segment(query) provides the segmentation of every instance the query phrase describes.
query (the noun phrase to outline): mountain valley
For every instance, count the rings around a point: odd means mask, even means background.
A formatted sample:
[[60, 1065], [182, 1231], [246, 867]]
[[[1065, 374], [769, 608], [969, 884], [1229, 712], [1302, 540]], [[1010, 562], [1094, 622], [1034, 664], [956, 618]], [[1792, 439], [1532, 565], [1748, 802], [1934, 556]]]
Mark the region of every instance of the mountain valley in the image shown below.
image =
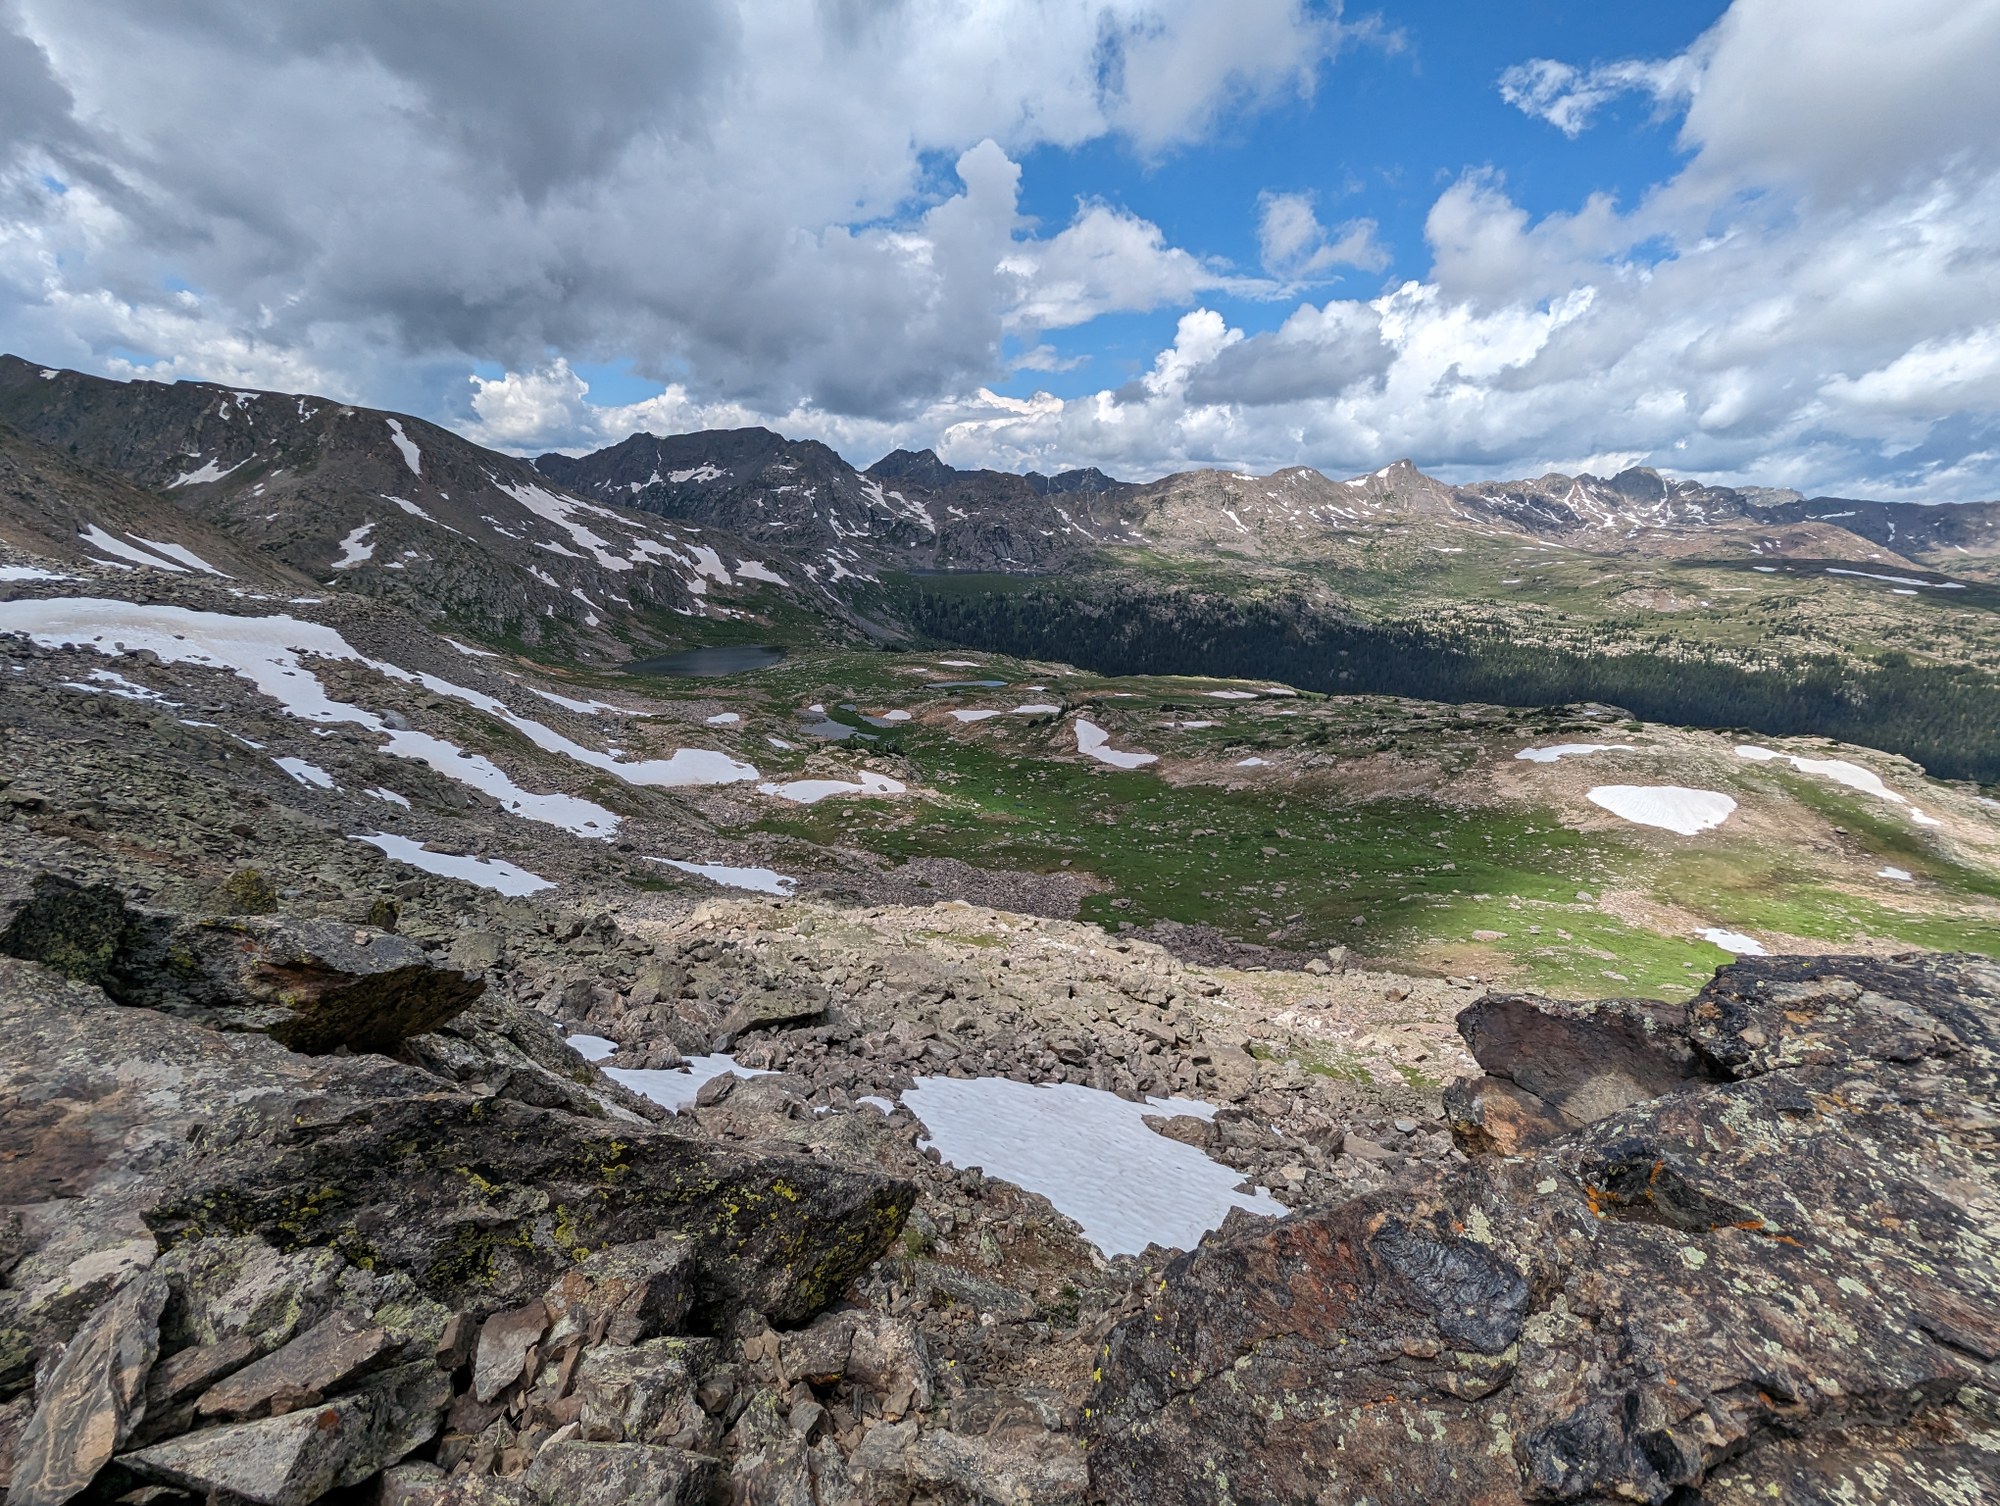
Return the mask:
[[[1813, 1501], [1799, 1470], [1858, 1480], [1874, 1460], [1975, 1500], [1994, 1458], [1991, 1114], [2000, 956], [2000, 503], [1930, 508], [1710, 487], [1642, 472], [1452, 487], [1403, 462], [1361, 478], [1200, 471], [1135, 485], [1087, 469], [1015, 477], [899, 450], [867, 469], [760, 429], [631, 439], [588, 456], [507, 457], [421, 420], [293, 394], [105, 380], [0, 357], [0, 1001], [7, 1016], [0, 1439], [12, 1506], [103, 1500], [395, 1503], [1368, 1500], [1543, 1499], [1587, 1455], [1594, 1499]], [[1272, 1418], [1259, 1401], [1290, 1387], [1336, 1399]], [[1342, 1297], [1291, 1307], [1297, 1271]]]

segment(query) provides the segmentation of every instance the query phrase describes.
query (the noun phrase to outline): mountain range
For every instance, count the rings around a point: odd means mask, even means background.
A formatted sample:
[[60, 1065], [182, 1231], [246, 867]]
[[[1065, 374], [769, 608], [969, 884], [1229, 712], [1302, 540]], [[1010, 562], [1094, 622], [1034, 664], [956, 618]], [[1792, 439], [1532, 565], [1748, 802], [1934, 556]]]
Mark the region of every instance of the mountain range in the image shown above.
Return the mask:
[[618, 658], [735, 625], [803, 618], [834, 634], [897, 638], [902, 630], [882, 588], [890, 576], [972, 572], [1050, 577], [1140, 561], [1249, 568], [1310, 562], [1378, 575], [1427, 552], [1555, 546], [1617, 561], [1808, 560], [1918, 577], [1923, 585], [2000, 580], [2000, 501], [1935, 507], [1703, 485], [1646, 470], [1450, 485], [1403, 461], [1345, 480], [1296, 466], [1263, 477], [1205, 469], [1132, 484], [1090, 469], [1026, 475], [951, 467], [931, 451], [897, 451], [859, 471], [826, 446], [757, 428], [630, 438], [588, 455], [505, 456], [422, 419], [307, 396], [188, 382], [113, 381], [0, 356], [0, 540], [35, 560], [316, 581], [396, 601], [429, 618], [525, 645], [557, 640], [588, 656]]

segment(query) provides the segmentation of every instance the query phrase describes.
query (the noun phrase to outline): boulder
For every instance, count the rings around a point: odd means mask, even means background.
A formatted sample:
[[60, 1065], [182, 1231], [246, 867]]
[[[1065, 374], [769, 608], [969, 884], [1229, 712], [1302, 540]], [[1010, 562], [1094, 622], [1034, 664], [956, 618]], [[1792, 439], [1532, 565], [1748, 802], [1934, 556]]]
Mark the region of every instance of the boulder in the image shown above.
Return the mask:
[[60, 1506], [86, 1489], [145, 1417], [145, 1380], [159, 1349], [159, 1321], [168, 1297], [167, 1283], [150, 1273], [137, 1277], [94, 1313], [76, 1334], [38, 1394], [36, 1408], [17, 1445], [8, 1499], [15, 1506]]
[[196, 1493], [212, 1493], [271, 1506], [304, 1506], [335, 1489], [356, 1485], [407, 1455], [434, 1436], [450, 1395], [449, 1379], [427, 1360], [383, 1372], [362, 1391], [279, 1416], [203, 1429], [120, 1457], [120, 1463], [142, 1477]]
[[[1516, 1156], [1485, 1156], [1401, 1188], [1212, 1239], [1172, 1264], [1146, 1310], [1114, 1329], [1091, 1404], [1093, 1493], [1117, 1503], [1300, 1502], [1409, 1506], [1438, 1501], [1775, 1501], [1981, 1499], [2000, 1497], [2000, 1265], [1991, 1257], [2000, 1175], [1991, 1151], [2000, 1079], [2000, 967], [1981, 958], [1751, 958], [1724, 970], [1685, 1010], [1628, 1033], [1617, 1084], [1564, 1068], [1524, 1088], [1576, 1127]], [[1514, 1038], [1576, 1040], [1577, 1007], [1550, 1001], [1545, 1025], [1511, 999], [1504, 1008]]]
[[361, 1323], [346, 1314], [336, 1314], [302, 1333], [281, 1348], [241, 1368], [201, 1393], [194, 1408], [198, 1417], [210, 1420], [245, 1420], [268, 1415], [279, 1415], [315, 1404], [327, 1394], [386, 1362], [400, 1350], [402, 1344], [384, 1328]]
[[325, 920], [263, 916], [178, 926], [163, 938], [157, 955], [134, 954], [121, 959], [120, 974], [107, 989], [118, 1002], [162, 1010], [221, 1029], [261, 1031], [300, 1053], [321, 1054], [340, 1049], [385, 1052], [456, 1017], [484, 993], [484, 979], [435, 963], [421, 946], [385, 930]]
[[803, 1157], [746, 1154], [645, 1126], [594, 1119], [451, 1091], [423, 1073], [376, 1058], [354, 1057], [319, 1075], [308, 1090], [258, 1102], [215, 1129], [211, 1153], [182, 1164], [171, 1191], [145, 1215], [164, 1247], [213, 1234], [256, 1235], [281, 1248], [328, 1246], [372, 1270], [404, 1272], [432, 1298], [454, 1308], [517, 1305], [537, 1298], [562, 1273], [608, 1248], [670, 1237], [687, 1241], [691, 1321], [706, 1326], [747, 1308], [784, 1324], [805, 1321], [839, 1294], [894, 1239], [915, 1196], [911, 1185], [871, 1172], [820, 1165]]
[[0, 954], [45, 965], [71, 979], [100, 987], [117, 1003], [160, 1010], [224, 1029], [264, 1032], [300, 1052], [385, 1051], [458, 1015], [484, 992], [484, 979], [436, 965], [422, 948], [385, 930], [321, 920], [259, 915], [190, 923], [133, 909], [108, 885], [84, 885], [44, 872], [0, 933]]
[[713, 1443], [716, 1429], [697, 1399], [698, 1382], [715, 1360], [715, 1343], [704, 1339], [656, 1338], [637, 1345], [598, 1345], [585, 1354], [575, 1373], [576, 1394], [580, 1398], [579, 1435], [587, 1441], [655, 1443], [696, 1450]]
[[706, 1506], [721, 1472], [715, 1460], [670, 1448], [643, 1444], [566, 1441], [545, 1446], [527, 1469], [523, 1482], [536, 1499], [554, 1506]]

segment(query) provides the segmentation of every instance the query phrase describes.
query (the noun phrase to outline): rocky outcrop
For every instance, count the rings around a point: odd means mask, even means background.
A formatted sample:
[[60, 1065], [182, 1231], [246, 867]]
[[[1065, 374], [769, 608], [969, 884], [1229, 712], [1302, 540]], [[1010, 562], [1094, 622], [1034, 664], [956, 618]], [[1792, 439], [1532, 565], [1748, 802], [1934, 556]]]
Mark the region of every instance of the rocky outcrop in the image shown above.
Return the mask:
[[296, 1051], [315, 1054], [337, 1050], [386, 1051], [455, 1017], [482, 995], [483, 979], [437, 964], [422, 947], [377, 927], [356, 927], [329, 920], [255, 916], [182, 923], [175, 917], [138, 911], [107, 884], [80, 884], [53, 874], [41, 874], [17, 901], [0, 939], [0, 954], [49, 966], [74, 980], [99, 986], [117, 1003], [164, 1011], [220, 1029], [262, 1031]]
[[[841, 1296], [897, 1236], [915, 1189], [879, 1172], [706, 1143], [606, 1109], [576, 1084], [584, 1111], [539, 1106], [492, 1087], [524, 1077], [532, 1097], [553, 1074], [548, 1026], [495, 1017], [455, 1037], [454, 1061], [496, 1038], [514, 1042], [515, 1060], [487, 1062], [479, 1091], [381, 1054], [301, 1055], [268, 1034], [113, 1002], [102, 990], [39, 963], [0, 957], [0, 1199], [7, 1249], [0, 1309], [12, 1501], [59, 1506], [88, 1489], [154, 1487], [290, 1506], [363, 1482], [419, 1449], [513, 1477], [533, 1458], [552, 1493], [595, 1456], [509, 1452], [525, 1430], [540, 1442], [646, 1446], [612, 1461], [663, 1499], [700, 1499], [718, 1465], [684, 1450], [713, 1446], [721, 1429], [692, 1398], [716, 1359], [708, 1332], [768, 1321], [800, 1324]], [[361, 959], [276, 926], [175, 974], [257, 985], [271, 957], [315, 956], [344, 976], [368, 978]], [[397, 938], [371, 936], [364, 950], [390, 963], [379, 976], [430, 965]], [[114, 946], [108, 976], [133, 984], [140, 971]]]
[[[1211, 1502], [1820, 1501], [1979, 1500], [2000, 1493], [2000, 1177], [1994, 1154], [2000, 1096], [2000, 968], [1982, 958], [1756, 958], [1726, 969], [1683, 1011], [1620, 1003], [1588, 1008], [1516, 999], [1482, 1001], [1462, 1021], [1489, 1078], [1457, 1097], [1469, 1149], [1516, 1146], [1392, 1196], [1370, 1196], [1208, 1243], [1174, 1264], [1148, 1309], [1112, 1333], [1093, 1401], [1092, 1489], [1105, 1502]], [[1510, 1107], [1505, 1135], [1465, 1108], [1499, 1095]]]

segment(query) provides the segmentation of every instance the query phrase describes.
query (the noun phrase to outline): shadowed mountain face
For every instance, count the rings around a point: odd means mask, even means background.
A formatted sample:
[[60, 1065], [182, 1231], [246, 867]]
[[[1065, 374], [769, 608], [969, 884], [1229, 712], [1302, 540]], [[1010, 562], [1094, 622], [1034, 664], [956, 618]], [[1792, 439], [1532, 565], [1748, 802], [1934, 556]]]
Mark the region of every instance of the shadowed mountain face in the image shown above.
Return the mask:
[[[667, 611], [686, 618], [728, 613], [727, 601], [792, 587], [816, 597], [809, 582], [765, 564], [742, 539], [672, 524], [634, 509], [606, 507], [565, 493], [525, 462], [487, 450], [425, 421], [301, 395], [258, 392], [200, 383], [121, 383], [43, 368], [0, 357], [0, 422], [13, 432], [10, 452], [44, 478], [25, 507], [9, 510], [24, 548], [34, 536], [57, 559], [136, 561], [118, 551], [132, 543], [126, 517], [201, 554], [198, 539], [241, 561], [247, 557], [523, 642], [594, 639], [615, 622]], [[101, 520], [118, 543], [92, 542], [91, 526]]]

